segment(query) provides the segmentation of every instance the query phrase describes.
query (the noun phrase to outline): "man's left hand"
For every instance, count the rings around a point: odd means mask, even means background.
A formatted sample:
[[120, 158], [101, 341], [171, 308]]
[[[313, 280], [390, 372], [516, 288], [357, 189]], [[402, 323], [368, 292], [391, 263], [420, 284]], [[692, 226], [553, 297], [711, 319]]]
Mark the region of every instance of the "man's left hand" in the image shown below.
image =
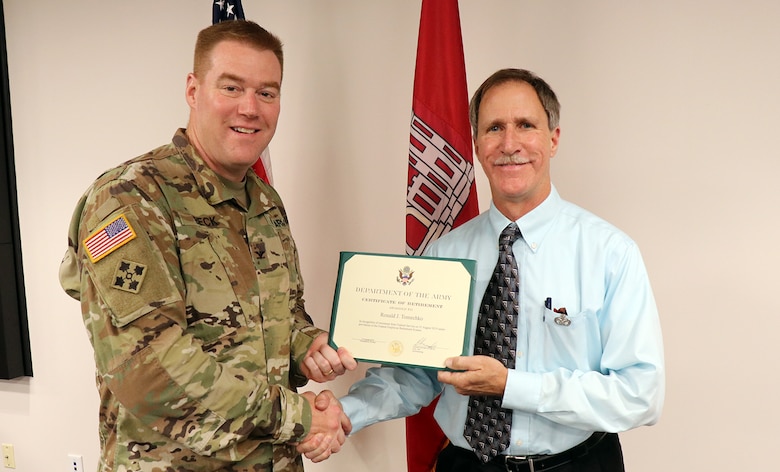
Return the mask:
[[445, 366], [456, 371], [438, 371], [438, 380], [443, 383], [452, 385], [459, 394], [467, 396], [472, 395], [481, 395], [502, 396], [505, 389], [508, 371], [501, 362], [491, 357], [479, 355], [480, 356], [464, 356], [448, 358], [445, 362]]
[[304, 374], [309, 379], [320, 383], [334, 379], [349, 370], [353, 370], [357, 367], [357, 363], [347, 349], [342, 347], [335, 351], [328, 343], [328, 333], [322, 333], [315, 339], [307, 352], [302, 364], [301, 369]]

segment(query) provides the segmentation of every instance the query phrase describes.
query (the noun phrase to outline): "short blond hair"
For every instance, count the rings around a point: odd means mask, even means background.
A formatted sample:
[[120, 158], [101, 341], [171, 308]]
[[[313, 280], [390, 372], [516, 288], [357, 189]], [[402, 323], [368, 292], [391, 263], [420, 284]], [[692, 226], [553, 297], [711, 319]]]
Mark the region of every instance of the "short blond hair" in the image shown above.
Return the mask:
[[272, 51], [277, 58], [283, 71], [283, 45], [279, 38], [254, 22], [246, 20], [235, 20], [217, 23], [200, 31], [197, 37], [194, 54], [193, 67], [193, 72], [196, 77], [200, 77], [207, 72], [210, 67], [210, 54], [217, 45], [224, 41], [234, 41], [249, 45], [260, 51]]

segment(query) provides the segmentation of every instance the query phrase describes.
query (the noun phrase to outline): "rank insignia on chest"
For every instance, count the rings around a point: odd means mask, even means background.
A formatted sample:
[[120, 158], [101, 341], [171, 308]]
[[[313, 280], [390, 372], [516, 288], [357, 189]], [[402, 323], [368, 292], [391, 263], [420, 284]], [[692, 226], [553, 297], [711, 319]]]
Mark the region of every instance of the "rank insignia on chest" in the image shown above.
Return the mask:
[[116, 269], [113, 279], [112, 287], [121, 290], [133, 293], [138, 293], [140, 289], [147, 271], [145, 265], [125, 260], [121, 260]]
[[83, 241], [84, 248], [93, 264], [97, 262], [136, 237], [136, 234], [124, 214], [121, 214], [95, 231]]

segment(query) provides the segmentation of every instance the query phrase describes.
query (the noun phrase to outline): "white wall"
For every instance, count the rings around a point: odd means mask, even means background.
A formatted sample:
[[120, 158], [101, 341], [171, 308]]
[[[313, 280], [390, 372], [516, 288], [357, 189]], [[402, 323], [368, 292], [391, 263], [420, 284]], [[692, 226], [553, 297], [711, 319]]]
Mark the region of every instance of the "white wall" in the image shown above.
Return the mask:
[[[660, 424], [621, 435], [629, 471], [761, 469], [778, 439], [780, 379], [774, 350], [780, 331], [778, 224], [780, 157], [774, 141], [780, 122], [780, 66], [778, 60], [780, 5], [773, 0], [709, 1], [692, 0], [545, 2], [513, 0], [462, 0], [460, 7], [470, 93], [495, 69], [509, 66], [533, 69], [550, 82], [563, 103], [561, 150], [553, 162], [554, 181], [564, 197], [584, 206], [626, 230], [641, 246], [653, 282], [664, 330], [668, 368], [667, 404]], [[71, 211], [82, 190], [103, 170], [167, 141], [187, 117], [183, 91], [195, 34], [210, 22], [210, 1], [5, 0], [5, 8], [23, 251], [35, 377], [0, 382], [0, 443], [14, 443], [18, 472], [64, 471], [67, 453], [82, 453], [87, 471], [95, 469], [98, 455], [96, 433], [97, 404], [90, 347], [80, 320], [78, 304], [58, 289], [57, 274]], [[309, 309], [320, 326], [328, 326], [339, 250], [403, 252], [404, 204], [409, 121], [420, 1], [302, 0], [284, 2], [244, 0], [245, 14], [284, 38], [287, 56], [280, 128], [271, 148], [277, 187], [286, 203], [301, 253]], [[309, 471], [366, 470], [385, 472], [404, 470], [403, 420], [371, 427], [350, 439], [346, 450], [322, 464], [306, 466]], [[327, 385], [341, 395], [360, 374]], [[481, 172], [478, 176], [481, 209], [488, 205], [488, 190]]]

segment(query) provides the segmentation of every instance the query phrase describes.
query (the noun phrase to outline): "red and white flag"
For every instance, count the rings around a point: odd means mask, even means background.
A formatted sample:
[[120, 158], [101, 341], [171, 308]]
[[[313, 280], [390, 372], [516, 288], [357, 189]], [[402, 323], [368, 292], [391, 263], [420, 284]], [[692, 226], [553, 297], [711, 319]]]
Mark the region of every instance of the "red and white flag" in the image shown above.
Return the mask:
[[[407, 255], [421, 255], [429, 243], [478, 214], [478, 205], [473, 166], [471, 132], [468, 116], [468, 95], [458, 5], [457, 0], [422, 0], [422, 5], [414, 84], [413, 105], [410, 133], [406, 223]], [[405, 421], [408, 472], [430, 472], [434, 467], [438, 454], [446, 443], [446, 438], [432, 417], [436, 401]]]

